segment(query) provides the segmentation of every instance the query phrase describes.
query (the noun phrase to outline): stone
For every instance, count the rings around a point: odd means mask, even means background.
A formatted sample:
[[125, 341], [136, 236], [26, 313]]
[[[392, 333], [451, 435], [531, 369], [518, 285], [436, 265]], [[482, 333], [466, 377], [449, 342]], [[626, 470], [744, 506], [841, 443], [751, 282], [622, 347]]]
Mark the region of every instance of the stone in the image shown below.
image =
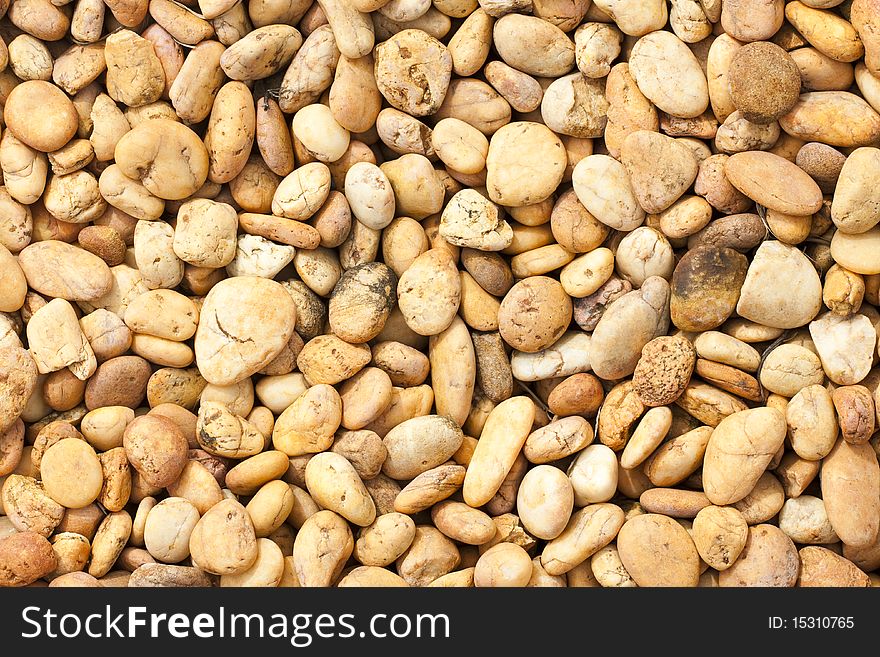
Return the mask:
[[816, 270], [804, 254], [795, 247], [776, 241], [765, 241], [757, 250], [748, 270], [736, 308], [737, 313], [744, 318], [774, 328], [788, 329], [803, 326], [813, 319], [822, 307], [822, 285]]
[[747, 274], [748, 260], [744, 255], [730, 248], [715, 246], [698, 246], [687, 251], [680, 259], [673, 273], [671, 283], [670, 318], [673, 324], [681, 330], [702, 332], [716, 328], [725, 322], [734, 312]]
[[208, 294], [203, 305], [195, 338], [195, 354], [200, 372], [208, 382], [217, 385], [230, 385], [243, 380], [263, 368], [277, 356], [289, 341], [295, 325], [296, 309], [290, 296], [281, 285], [272, 280], [253, 277], [233, 277], [219, 282]]
[[474, 189], [463, 189], [452, 197], [442, 213], [439, 231], [441, 236], [448, 242], [457, 246], [468, 247], [483, 251], [499, 251], [508, 247], [513, 239], [513, 229], [504, 219], [500, 208]]
[[809, 330], [825, 372], [832, 381], [839, 385], [851, 385], [862, 381], [871, 369], [877, 340], [877, 335], [871, 320], [866, 316], [859, 314], [843, 317], [831, 313], [827, 313], [809, 324]]
[[731, 184], [753, 201], [769, 209], [785, 214], [800, 216], [810, 215], [819, 211], [823, 199], [821, 190], [813, 179], [795, 164], [773, 153], [762, 151], [750, 151], [732, 154], [724, 165], [724, 172]]

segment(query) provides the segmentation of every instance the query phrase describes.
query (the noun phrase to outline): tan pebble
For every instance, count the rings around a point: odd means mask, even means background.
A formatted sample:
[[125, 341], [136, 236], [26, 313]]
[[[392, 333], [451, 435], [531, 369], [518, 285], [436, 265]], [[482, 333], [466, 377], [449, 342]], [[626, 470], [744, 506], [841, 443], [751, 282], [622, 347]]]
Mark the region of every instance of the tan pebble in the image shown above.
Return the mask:
[[799, 549], [800, 569], [798, 580], [799, 587], [871, 587], [871, 581], [868, 575], [847, 559], [825, 548], [816, 546], [809, 546]]
[[772, 525], [761, 524], [750, 528], [745, 545], [738, 558], [730, 568], [721, 571], [718, 584], [722, 587], [741, 587], [746, 586], [769, 587], [793, 587], [797, 580], [799, 569], [799, 558], [793, 542], [779, 528]]
[[712, 567], [719, 571], [726, 570], [736, 561], [745, 546], [749, 532], [748, 527], [740, 512], [730, 507], [709, 506], [701, 510], [694, 519], [693, 530], [693, 538], [702, 559]]
[[57, 559], [52, 547], [45, 538], [33, 532], [18, 532], [0, 541], [0, 560], [4, 565], [3, 573], [0, 583], [4, 586], [25, 586], [51, 573], [56, 567]]
[[655, 514], [645, 514], [630, 519], [621, 528], [617, 540], [617, 545], [622, 563], [639, 586], [696, 586], [700, 573], [699, 556], [693, 541], [683, 527], [670, 518]]
[[235, 500], [227, 499], [215, 505], [200, 519], [192, 531], [189, 541], [189, 550], [195, 565], [208, 572], [221, 575], [237, 574], [245, 571], [252, 566], [257, 559], [259, 550], [252, 522], [244, 507]]
[[703, 473], [703, 485], [707, 495], [714, 504], [722, 505], [737, 502], [748, 494], [785, 438], [786, 428], [783, 415], [774, 409], [758, 408], [733, 413], [718, 424], [713, 432], [706, 450]]
[[85, 441], [69, 438], [60, 441], [48, 449], [42, 456], [40, 468], [42, 481], [47, 493], [58, 502], [68, 508], [81, 508], [90, 504], [97, 498], [103, 484], [102, 466], [95, 452]]

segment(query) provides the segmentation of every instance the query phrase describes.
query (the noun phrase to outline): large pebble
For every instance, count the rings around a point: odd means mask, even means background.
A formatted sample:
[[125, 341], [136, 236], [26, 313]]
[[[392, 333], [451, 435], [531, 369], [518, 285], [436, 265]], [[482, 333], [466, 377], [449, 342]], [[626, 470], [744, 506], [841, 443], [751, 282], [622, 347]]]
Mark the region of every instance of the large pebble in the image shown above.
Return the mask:
[[782, 344], [766, 352], [761, 368], [759, 378], [764, 388], [771, 392], [788, 397], [792, 397], [805, 387], [812, 385], [821, 385], [824, 379], [824, 374], [819, 357], [812, 350], [797, 344]]
[[97, 367], [96, 357], [78, 321], [75, 311], [69, 302], [62, 299], [53, 299], [34, 313], [27, 326], [27, 334], [30, 351], [41, 374], [53, 372], [69, 367], [77, 378], [84, 381], [94, 374]]
[[871, 320], [864, 315], [858, 314], [842, 317], [829, 312], [809, 324], [809, 330], [825, 372], [832, 381], [839, 385], [852, 385], [860, 382], [866, 377], [872, 365], [877, 339], [877, 335]]
[[513, 376], [520, 381], [538, 381], [558, 377], [568, 376], [590, 370], [589, 358], [591, 337], [587, 334], [575, 331], [568, 331], [552, 345], [546, 349], [534, 353], [514, 352], [510, 359], [510, 366]]
[[0, 242], [0, 312], [14, 312], [20, 309], [24, 303], [28, 289], [26, 278], [17, 260], [4, 245]]
[[[441, 333], [430, 338], [428, 348], [431, 373], [431, 385], [434, 392], [434, 401], [438, 414], [447, 416], [460, 425], [464, 425], [470, 412], [476, 380], [476, 353], [473, 341], [463, 320], [459, 317], [455, 317], [449, 327]], [[498, 337], [494, 342], [493, 355], [484, 351], [482, 355], [486, 366], [484, 375], [489, 375], [494, 367], [506, 371], [506, 363], [502, 365], [493, 359], [502, 360], [504, 352], [502, 340]], [[499, 377], [497, 385], [505, 385]]]
[[828, 519], [823, 499], [809, 495], [802, 495], [796, 498], [791, 498], [786, 501], [779, 513], [779, 526], [793, 541], [803, 544], [822, 544], [833, 543], [839, 540]]
[[701, 426], [686, 432], [669, 440], [659, 447], [655, 452], [646, 462], [644, 469], [645, 473], [653, 484], [659, 486], [670, 486], [678, 483], [685, 479], [697, 469], [702, 463], [706, 447], [713, 431], [712, 427], [706, 426]]
[[213, 287], [204, 301], [195, 338], [195, 355], [201, 373], [208, 382], [218, 385], [231, 385], [245, 379], [270, 363], [286, 345], [294, 329], [296, 317], [296, 309], [290, 296], [281, 285], [271, 280], [253, 277], [234, 277], [222, 281]]
[[178, 497], [168, 497], [152, 508], [147, 516], [144, 528], [144, 540], [146, 548], [153, 557], [161, 562], [170, 563], [178, 563], [189, 556], [189, 540], [193, 530], [199, 519], [199, 513], [196, 507], [188, 500]]
[[7, 96], [4, 107], [4, 120], [9, 130], [21, 141], [38, 151], [47, 152], [56, 151], [65, 145], [76, 133], [79, 121], [76, 109], [70, 98], [56, 86], [43, 80], [27, 80], [12, 87]]
[[463, 487], [464, 500], [471, 506], [478, 507], [489, 502], [498, 491], [513, 466], [516, 459], [529, 435], [536, 411], [535, 406], [529, 397], [517, 396], [504, 401], [493, 409], [486, 421], [468, 467]]
[[794, 587], [799, 571], [799, 557], [795, 546], [791, 539], [775, 525], [760, 524], [749, 528], [748, 540], [738, 558], [731, 567], [721, 572], [718, 584], [723, 587]]
[[647, 213], [657, 214], [668, 208], [690, 188], [698, 173], [698, 164], [692, 150], [682, 143], [672, 138], [653, 131], [641, 130], [631, 133], [624, 141], [620, 152], [621, 161], [627, 169], [634, 194], [642, 207]]
[[161, 488], [174, 483], [178, 478], [186, 465], [188, 441], [182, 430], [170, 419], [157, 415], [144, 415], [129, 423], [123, 435], [123, 445], [128, 459], [132, 466], [148, 485]]
[[819, 384], [813, 384], [798, 391], [789, 401], [785, 409], [790, 441], [793, 450], [801, 458], [813, 461], [818, 461], [828, 454], [833, 447], [838, 436], [838, 424], [831, 395], [825, 387]]
[[526, 529], [536, 537], [546, 540], [551, 540], [560, 534], [566, 526], [572, 511], [574, 500], [574, 491], [568, 478], [561, 469], [548, 465], [540, 465], [528, 471], [522, 481], [517, 496], [517, 510]]
[[745, 42], [768, 40], [779, 30], [784, 21], [784, 0], [725, 0], [721, 5], [721, 25], [726, 33], [735, 39]]
[[19, 254], [19, 265], [24, 273], [29, 287], [35, 291], [46, 296], [74, 301], [90, 301], [98, 299], [111, 291], [113, 280], [110, 269], [105, 262], [95, 255], [81, 248], [57, 240], [45, 240], [28, 245]]
[[718, 327], [731, 316], [740, 298], [740, 292], [746, 279], [748, 260], [744, 255], [730, 248], [714, 246], [699, 246], [686, 252], [679, 261], [673, 273], [671, 284], [670, 319], [675, 326], [684, 331], [705, 331]]
[[761, 356], [759, 352], [748, 344], [724, 333], [716, 331], [706, 331], [697, 337], [694, 342], [698, 355], [702, 358], [717, 362], [750, 372], [754, 372], [759, 368], [761, 361]]
[[727, 72], [731, 99], [736, 107], [748, 121], [763, 124], [771, 123], [789, 111], [798, 100], [801, 86], [801, 77], [799, 69], [790, 55], [777, 44], [762, 41], [748, 44], [736, 50]]
[[382, 468], [386, 475], [399, 480], [410, 480], [425, 472], [446, 462], [460, 448], [463, 438], [463, 434], [460, 428], [449, 418], [437, 415], [427, 415], [406, 420], [390, 430], [382, 440], [388, 452]]
[[567, 162], [566, 152], [562, 142], [551, 130], [542, 124], [524, 121], [507, 124], [492, 135], [486, 162], [486, 186], [490, 200], [504, 206], [517, 207], [539, 203], [550, 196], [562, 180]]
[[336, 335], [350, 343], [364, 343], [376, 337], [382, 330], [394, 305], [396, 296], [397, 278], [392, 270], [383, 263], [371, 262], [350, 268], [342, 275], [334, 288], [330, 299], [328, 316], [331, 329]]
[[621, 528], [617, 538], [617, 546], [620, 558], [627, 571], [639, 586], [655, 587], [659, 586], [690, 587], [696, 586], [700, 575], [700, 558], [693, 540], [685, 529], [673, 519], [664, 515], [649, 513], [632, 517]]
[[874, 227], [880, 220], [880, 149], [864, 147], [854, 150], [846, 159], [840, 172], [831, 205], [831, 218], [840, 231], [847, 233], [862, 233]]
[[0, 540], [0, 587], [25, 586], [53, 572], [57, 566], [57, 556], [48, 540], [39, 534], [28, 531], [21, 531]]
[[66, 508], [75, 509], [85, 507], [97, 499], [103, 484], [102, 466], [93, 448], [83, 440], [67, 437], [52, 445], [43, 455], [40, 465], [40, 472], [44, 487], [49, 496]]
[[461, 299], [461, 280], [454, 260], [448, 249], [433, 248], [418, 256], [401, 276], [397, 286], [398, 305], [408, 327], [420, 335], [437, 335], [449, 326], [458, 311]]
[[281, 414], [276, 421], [272, 432], [274, 448], [291, 456], [323, 452], [332, 445], [334, 432], [340, 427], [343, 407], [341, 398], [334, 388], [326, 384], [316, 384], [301, 394]]
[[329, 195], [331, 180], [330, 171], [324, 163], [313, 161], [299, 167], [286, 176], [276, 188], [273, 197], [271, 206], [272, 214], [299, 221], [305, 221], [319, 210]]
[[128, 355], [112, 358], [99, 365], [93, 376], [88, 381], [85, 391], [85, 406], [90, 410], [106, 406], [124, 406], [134, 409], [143, 401], [151, 374], [150, 364], [140, 356]]
[[709, 104], [708, 83], [696, 56], [673, 32], [655, 31], [639, 39], [633, 47], [629, 59], [629, 69], [641, 92], [660, 109], [675, 117], [688, 118], [697, 117], [705, 111]]
[[736, 309], [740, 316], [766, 326], [785, 329], [801, 327], [806, 324], [816, 316], [822, 306], [822, 284], [813, 265], [801, 251], [795, 247], [776, 241], [766, 241], [758, 248], [749, 267]]
[[405, 29], [375, 47], [375, 71], [376, 83], [381, 93], [392, 106], [413, 116], [425, 116], [435, 113], [444, 100], [451, 76], [453, 60], [447, 48], [438, 40], [421, 30], [415, 29]]
[[696, 360], [696, 353], [691, 343], [683, 336], [660, 336], [647, 343], [642, 350], [633, 375], [633, 387], [640, 400], [647, 406], [662, 406], [672, 403], [682, 394], [690, 379]]
[[167, 119], [152, 119], [140, 124], [124, 135], [117, 143], [115, 151], [116, 163], [125, 175], [141, 182], [148, 191], [159, 198], [171, 200], [183, 199], [191, 195], [203, 185], [207, 179], [209, 162], [207, 149], [196, 133], [181, 123]]
[[474, 189], [464, 189], [453, 196], [442, 212], [439, 231], [441, 236], [453, 245], [472, 248], [482, 251], [499, 251], [508, 247], [513, 239], [513, 229], [504, 219], [500, 208]]
[[668, 15], [666, 3], [660, 0], [597, 0], [594, 4], [596, 8], [609, 16], [625, 35], [640, 36], [663, 28], [667, 21]]
[[875, 453], [869, 444], [854, 445], [840, 439], [828, 455], [823, 459], [820, 472], [822, 497], [829, 520], [835, 532], [847, 547], [862, 548], [874, 543], [880, 530], [880, 467]]
[[[529, 75], [536, 76], [557, 78], [569, 72], [574, 65], [575, 55], [575, 45], [559, 27], [536, 16], [529, 16], [517, 13], [512, 13], [501, 17], [495, 24], [492, 37], [499, 55], [508, 65]], [[523, 38], [523, 34], [529, 34], [528, 40]]]
[[344, 457], [333, 452], [323, 452], [310, 459], [305, 472], [306, 484], [309, 492], [316, 502], [323, 508], [334, 511], [356, 525], [364, 527], [369, 525], [376, 519], [376, 509], [373, 501], [359, 476], [350, 462]]
[[620, 231], [632, 231], [644, 222], [645, 212], [638, 200], [628, 173], [624, 165], [608, 155], [597, 154], [587, 156], [578, 162], [572, 173], [572, 184], [577, 198], [590, 214], [603, 224]]
[[608, 101], [605, 96], [605, 85], [604, 80], [591, 79], [578, 72], [555, 80], [545, 91], [541, 104], [541, 113], [545, 124], [556, 133], [581, 138], [594, 138], [602, 136], [607, 122]]
[[346, 172], [344, 185], [345, 197], [351, 208], [351, 213], [363, 224], [370, 228], [377, 230], [384, 228], [394, 219], [395, 209], [395, 198], [391, 184], [384, 172], [377, 166], [370, 162], [357, 162]]
[[748, 537], [748, 525], [740, 512], [732, 507], [709, 506], [699, 511], [693, 522], [693, 538], [702, 559], [712, 567], [719, 571], [726, 570], [736, 561], [744, 547]]
[[258, 547], [253, 524], [245, 508], [234, 499], [226, 499], [213, 506], [198, 522], [190, 535], [189, 548], [194, 565], [207, 572], [220, 575], [225, 575], [243, 572], [250, 568], [257, 559]]
[[590, 364], [596, 375], [603, 379], [612, 380], [623, 378], [633, 373], [639, 360], [643, 347], [651, 340], [666, 333], [668, 327], [669, 285], [663, 278], [651, 277], [646, 280], [641, 289], [630, 292], [619, 299], [606, 310], [592, 334]]
[[624, 512], [619, 506], [607, 503], [587, 505], [574, 513], [563, 531], [558, 537], [547, 543], [541, 555], [541, 564], [550, 575], [562, 575], [572, 570], [602, 548], [609, 544], [617, 535], [625, 520]]
[[287, 65], [304, 42], [300, 32], [292, 26], [283, 24], [274, 24], [257, 28], [227, 48], [221, 57], [220, 64], [227, 76], [234, 80], [252, 80], [266, 78]]
[[714, 505], [734, 504], [748, 495], [785, 439], [786, 433], [785, 417], [777, 409], [762, 407], [733, 413], [721, 421], [715, 428], [707, 446], [703, 468], [703, 481], [704, 491]]
[[15, 423], [25, 408], [37, 384], [38, 378], [37, 365], [29, 353], [18, 345], [0, 346], [0, 432], [4, 432]]
[[846, 91], [815, 91], [802, 94], [799, 100], [790, 111], [779, 119], [780, 126], [787, 134], [807, 142], [817, 142], [840, 147], [853, 147], [874, 145], [880, 138], [880, 115], [861, 97]]
[[370, 361], [371, 353], [369, 346], [365, 344], [353, 345], [342, 340], [334, 335], [321, 335], [309, 341], [304, 347], [297, 358], [297, 366], [310, 384], [336, 384], [349, 378], [358, 372]]
[[837, 264], [857, 274], [872, 275], [880, 273], [880, 226], [875, 226], [868, 230], [857, 234], [848, 234], [841, 230], [835, 232], [831, 241], [831, 256]]
[[822, 203], [822, 192], [814, 180], [805, 172], [792, 162], [772, 153], [764, 151], [750, 151], [734, 154], [727, 159], [724, 165], [724, 173], [731, 184], [749, 198], [769, 209], [785, 214], [800, 216], [810, 215], [818, 211]]
[[867, 588], [872, 586], [871, 578], [851, 561], [826, 548], [815, 546], [808, 546], [799, 549], [800, 569], [798, 583], [799, 587], [854, 587]]
[[555, 343], [564, 333], [571, 322], [572, 312], [571, 300], [557, 280], [543, 276], [533, 276], [522, 280], [512, 287], [503, 300], [498, 313], [499, 331], [505, 342], [515, 349], [529, 353], [538, 352]]
[[45, 537], [49, 537], [65, 516], [66, 509], [51, 498], [45, 491], [41, 483], [34, 478], [13, 473], [7, 476], [0, 490], [0, 504], [3, 508], [4, 513], [15, 529], [21, 532], [33, 531]]
[[611, 448], [601, 444], [589, 445], [580, 451], [569, 467], [567, 472], [574, 494], [574, 503], [579, 506], [608, 501], [613, 498], [617, 490], [619, 466], [616, 455]]

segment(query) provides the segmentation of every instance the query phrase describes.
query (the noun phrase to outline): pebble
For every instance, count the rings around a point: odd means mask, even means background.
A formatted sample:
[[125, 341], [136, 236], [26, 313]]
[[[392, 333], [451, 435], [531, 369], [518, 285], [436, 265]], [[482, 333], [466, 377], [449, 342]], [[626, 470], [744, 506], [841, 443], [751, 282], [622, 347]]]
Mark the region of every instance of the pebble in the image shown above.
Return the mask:
[[853, 385], [863, 380], [870, 371], [876, 349], [877, 335], [872, 321], [863, 315], [857, 314], [843, 318], [829, 312], [809, 324], [809, 330], [826, 375], [837, 385]]
[[814, 266], [798, 248], [771, 240], [761, 244], [748, 268], [736, 309], [740, 316], [766, 326], [784, 329], [800, 327], [811, 321], [822, 307], [822, 285]]

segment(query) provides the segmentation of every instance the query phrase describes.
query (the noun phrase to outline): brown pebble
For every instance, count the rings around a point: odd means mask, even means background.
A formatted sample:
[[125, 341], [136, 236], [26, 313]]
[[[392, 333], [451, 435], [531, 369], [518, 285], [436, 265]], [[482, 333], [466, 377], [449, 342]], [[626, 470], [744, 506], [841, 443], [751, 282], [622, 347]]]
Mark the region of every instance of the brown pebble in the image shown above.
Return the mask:
[[760, 524], [749, 528], [749, 535], [744, 548], [731, 567], [721, 572], [719, 583], [721, 587], [794, 587], [798, 577], [800, 562], [796, 548], [791, 539], [775, 525]]
[[762, 401], [762, 389], [757, 379], [743, 371], [730, 366], [703, 359], [698, 359], [696, 364], [695, 373], [703, 379], [721, 389], [751, 401]]
[[0, 477], [4, 476], [14, 471], [19, 464], [23, 453], [25, 429], [24, 423], [19, 418], [14, 424], [4, 431], [0, 433]]
[[731, 248], [711, 246], [699, 246], [688, 251], [680, 260], [673, 273], [671, 285], [670, 316], [673, 325], [685, 331], [706, 331], [720, 326], [734, 311], [745, 279], [749, 263], [745, 256]]
[[145, 587], [209, 587], [214, 586], [211, 576], [197, 568], [185, 566], [153, 563], [145, 563], [132, 572], [127, 586], [136, 588]]
[[[768, 234], [767, 229], [759, 216], [753, 213], [741, 213], [721, 217], [711, 222], [704, 228], [688, 238], [688, 248], [691, 249], [701, 245], [706, 246], [726, 247], [741, 252], [749, 251], [758, 245]], [[751, 207], [750, 200], [747, 205]]]
[[831, 146], [816, 142], [810, 142], [802, 146], [797, 154], [795, 163], [813, 178], [825, 194], [833, 193], [846, 158], [843, 153]]
[[148, 484], [162, 489], [177, 480], [188, 459], [188, 446], [186, 438], [176, 424], [167, 418], [156, 415], [146, 415], [137, 418], [127, 425], [123, 438], [126, 454], [133, 468], [138, 471]]
[[110, 359], [98, 366], [97, 370], [87, 383], [85, 391], [85, 405], [90, 410], [105, 406], [126, 406], [133, 409], [138, 407], [144, 399], [148, 381], [152, 372], [148, 361], [138, 356], [122, 356]]
[[604, 392], [600, 380], [592, 374], [586, 373], [579, 373], [570, 376], [559, 383], [551, 392], [547, 399], [547, 403], [550, 409], [554, 414], [562, 416], [576, 415], [593, 416], [604, 401]]
[[67, 532], [79, 534], [83, 536], [90, 541], [94, 536], [100, 523], [104, 517], [104, 513], [96, 503], [94, 503], [79, 509], [68, 509], [63, 518], [56, 529], [56, 534]]
[[640, 400], [647, 406], [662, 406], [675, 402], [687, 386], [694, 368], [696, 352], [693, 346], [686, 338], [679, 336], [661, 336], [647, 343], [643, 349], [633, 376], [633, 387]]
[[790, 55], [777, 45], [767, 42], [753, 42], [745, 45], [736, 52], [729, 66], [728, 75], [731, 97], [736, 108], [751, 122], [766, 124], [774, 121], [788, 112], [798, 100], [801, 86], [801, 77], [799, 69]]
[[702, 509], [712, 505], [705, 493], [698, 491], [670, 488], [652, 488], [642, 493], [639, 499], [640, 506], [650, 513], [657, 513], [677, 518], [694, 518]]
[[99, 257], [111, 267], [120, 264], [125, 260], [126, 247], [125, 243], [116, 230], [110, 226], [91, 225], [84, 228], [78, 235], [78, 242], [81, 247]]
[[849, 443], [858, 444], [867, 442], [874, 433], [876, 417], [873, 398], [870, 391], [863, 385], [851, 385], [838, 387], [832, 394], [832, 400], [837, 413], [842, 437]]
[[47, 374], [43, 384], [43, 396], [47, 404], [55, 411], [68, 411], [83, 402], [86, 383], [75, 376], [68, 368]]

